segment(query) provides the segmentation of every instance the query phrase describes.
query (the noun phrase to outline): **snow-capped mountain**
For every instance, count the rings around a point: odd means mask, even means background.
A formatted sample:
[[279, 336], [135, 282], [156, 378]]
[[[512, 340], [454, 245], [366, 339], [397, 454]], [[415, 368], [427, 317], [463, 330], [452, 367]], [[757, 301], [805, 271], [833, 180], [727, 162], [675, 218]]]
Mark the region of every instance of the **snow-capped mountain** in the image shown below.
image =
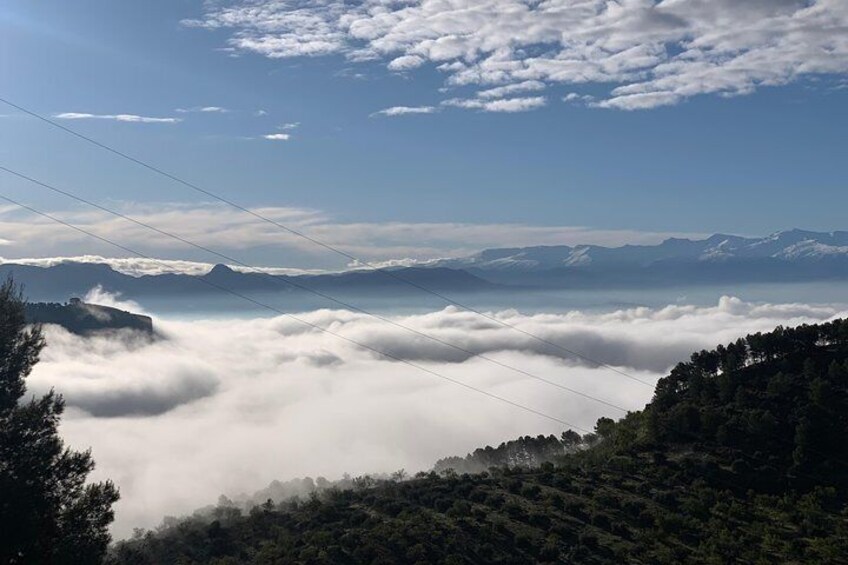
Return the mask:
[[746, 259], [772, 259], [785, 261], [816, 260], [839, 258], [848, 258], [848, 231], [825, 233], [796, 230], [775, 233], [764, 238], [749, 238], [731, 235], [717, 234], [702, 240], [670, 238], [657, 245], [627, 245], [613, 248], [594, 245], [562, 246], [540, 246], [534, 247], [490, 249], [465, 258], [449, 259], [435, 263], [436, 266], [491, 271], [515, 270], [520, 271], [538, 271], [567, 268], [610, 267], [648, 267], [659, 262], [715, 262]]
[[795, 229], [757, 238], [719, 234], [700, 240], [672, 238], [655, 245], [628, 245], [617, 247], [590, 245], [489, 249], [468, 257], [434, 262], [433, 266], [463, 269], [495, 283], [567, 288], [605, 286], [657, 286], [683, 284], [761, 282], [786, 282], [837, 279], [848, 279], [848, 231], [820, 233]]

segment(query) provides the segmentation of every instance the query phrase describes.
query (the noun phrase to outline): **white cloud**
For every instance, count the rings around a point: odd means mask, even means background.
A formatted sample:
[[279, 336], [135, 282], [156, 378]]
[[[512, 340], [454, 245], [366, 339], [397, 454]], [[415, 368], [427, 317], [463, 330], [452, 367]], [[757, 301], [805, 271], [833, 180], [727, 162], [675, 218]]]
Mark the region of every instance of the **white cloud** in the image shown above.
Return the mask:
[[[485, 248], [537, 245], [565, 245], [588, 244], [609, 245], [658, 243], [668, 237], [699, 237], [703, 235], [674, 232], [644, 232], [629, 230], [601, 230], [577, 226], [543, 226], [501, 223], [484, 224], [439, 222], [426, 223], [400, 222], [376, 222], [342, 223], [320, 211], [308, 209], [279, 207], [255, 207], [253, 211], [369, 261], [398, 259], [421, 260], [469, 255]], [[222, 204], [198, 203], [159, 203], [119, 203], [112, 206], [118, 211], [140, 221], [210, 248], [232, 252], [234, 257], [245, 258], [248, 252], [259, 250], [266, 259], [257, 262], [276, 264], [281, 256], [290, 261], [295, 250], [302, 264], [285, 264], [281, 267], [318, 266], [341, 269], [345, 264], [309, 242]], [[115, 249], [78, 232], [44, 218], [23, 212], [14, 207], [0, 207], [0, 233], [14, 234], [14, 240], [4, 247], [4, 257], [52, 257], [89, 255], [114, 256]], [[51, 214], [100, 236], [116, 241], [152, 256], [187, 258], [204, 263], [217, 260], [207, 255], [199, 255], [184, 244], [100, 211], [76, 208], [71, 210], [51, 210]]]
[[596, 106], [606, 108], [634, 109], [673, 104], [700, 94], [736, 95], [750, 93], [761, 87], [792, 83], [814, 75], [843, 75], [848, 72], [848, 5], [842, 0], [662, 0], [461, 0], [347, 1], [231, 0], [206, 4], [206, 14], [183, 24], [195, 27], [230, 30], [229, 47], [277, 58], [342, 54], [352, 61], [381, 60], [392, 70], [409, 70], [429, 63], [446, 74], [448, 85], [500, 87], [530, 81], [576, 85], [594, 83], [613, 86]]
[[422, 66], [425, 62], [424, 58], [414, 55], [407, 55], [396, 58], [388, 64], [388, 69], [395, 71], [401, 71], [414, 69]]
[[125, 299], [121, 297], [120, 293], [116, 294], [105, 291], [102, 286], [98, 285], [87, 292], [83, 299], [86, 303], [106, 306], [136, 313], [146, 314], [147, 313], [141, 305], [134, 301]]
[[501, 98], [523, 92], [532, 91], [538, 91], [545, 90], [546, 86], [544, 82], [533, 80], [507, 85], [493, 88], [481, 91], [477, 93], [477, 97], [486, 99]]
[[[566, 102], [574, 104], [580, 103], [587, 104], [592, 104], [596, 99], [591, 95], [581, 94], [574, 92], [572, 92], [565, 95], [562, 99], [565, 103]], [[606, 105], [602, 107], [609, 107]]]
[[439, 110], [432, 106], [418, 106], [414, 107], [406, 106], [395, 106], [378, 111], [371, 115], [376, 116], [386, 116], [390, 117], [407, 115], [424, 114], [429, 114], [437, 112]]
[[150, 117], [131, 114], [94, 114], [86, 113], [67, 112], [55, 114], [53, 117], [58, 119], [73, 120], [94, 119], [118, 121], [119, 122], [142, 123], [176, 123], [182, 120], [178, 118], [168, 117]]
[[[179, 273], [193, 275], [202, 275], [208, 273], [217, 263], [181, 260], [153, 258], [149, 259], [137, 257], [106, 257], [99, 255], [83, 255], [75, 256], [24, 258], [7, 259], [0, 257], [0, 265], [5, 264], [28, 265], [46, 268], [62, 264], [74, 263], [107, 265], [118, 272], [132, 276], [157, 275], [169, 273]], [[272, 274], [289, 275], [320, 274], [328, 271], [315, 269], [303, 269], [280, 267], [258, 267], [249, 269], [239, 265], [227, 265], [233, 270], [245, 272], [263, 272]], [[92, 301], [99, 304], [104, 304], [100, 296], [94, 296]]]
[[487, 112], [512, 113], [529, 111], [545, 106], [547, 102], [545, 97], [539, 96], [535, 97], [529, 97], [509, 98], [493, 100], [469, 99], [451, 99], [443, 102], [443, 105], [469, 109], [478, 109]]
[[95, 264], [106, 264], [119, 272], [133, 276], [154, 275], [175, 272], [180, 272], [195, 275], [201, 275], [207, 273], [214, 265], [209, 263], [181, 260], [155, 259], [151, 260], [137, 257], [125, 258], [115, 258], [98, 255], [82, 255], [78, 256], [50, 257], [25, 257], [13, 259], [0, 258], [0, 264], [8, 264], [29, 265], [47, 268], [62, 264], [72, 263]]
[[227, 113], [230, 111], [228, 109], [223, 107], [217, 106], [195, 106], [197, 107], [185, 108], [178, 108], [174, 111], [181, 113]]
[[[526, 434], [559, 433], [564, 427], [472, 392], [283, 317], [244, 320], [222, 319], [190, 322], [154, 320], [167, 339], [151, 341], [127, 334], [83, 339], [49, 326], [45, 351], [28, 382], [33, 394], [54, 388], [65, 395], [68, 405], [61, 433], [74, 448], [93, 448], [97, 478], [112, 478], [121, 489], [115, 530], [118, 537], [129, 535], [134, 527], [154, 527], [165, 514], [182, 514], [215, 501], [218, 495], [256, 491], [275, 479], [321, 475], [336, 478], [346, 471], [354, 474], [428, 468], [437, 459]], [[520, 328], [557, 341], [651, 382], [693, 351], [729, 341], [745, 333], [847, 315], [843, 307], [796, 304], [751, 304], [727, 297], [711, 307], [673, 306], [658, 309], [638, 308], [608, 312], [523, 315], [511, 310], [490, 314]], [[369, 317], [347, 311], [320, 310], [299, 315], [308, 321], [448, 376], [589, 429], [600, 415], [619, 416], [618, 412], [476, 358], [470, 358]], [[610, 372], [551, 355], [523, 335], [466, 312], [449, 308], [420, 315], [393, 317], [398, 322], [536, 374], [548, 377], [631, 410], [640, 408], [651, 398], [651, 389]]]
[[285, 123], [279, 126], [278, 125], [278, 129], [283, 130], [292, 130], [296, 129], [300, 127], [300, 123], [298, 122], [291, 122], [289, 123]]
[[274, 133], [272, 134], [267, 134], [262, 136], [264, 139], [274, 141], [287, 141], [291, 139], [291, 135], [286, 133]]

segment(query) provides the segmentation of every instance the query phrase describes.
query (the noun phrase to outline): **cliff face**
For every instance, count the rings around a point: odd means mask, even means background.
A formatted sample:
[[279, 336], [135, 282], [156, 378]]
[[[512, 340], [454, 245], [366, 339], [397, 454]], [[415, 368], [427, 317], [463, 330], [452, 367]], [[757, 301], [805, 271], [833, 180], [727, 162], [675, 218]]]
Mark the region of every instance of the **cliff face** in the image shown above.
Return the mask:
[[153, 323], [150, 317], [132, 313], [109, 307], [85, 303], [73, 298], [68, 304], [49, 303], [30, 303], [26, 305], [26, 312], [27, 320], [31, 323], [54, 324], [59, 325], [73, 333], [83, 335], [102, 330], [119, 329], [131, 329], [153, 335]]

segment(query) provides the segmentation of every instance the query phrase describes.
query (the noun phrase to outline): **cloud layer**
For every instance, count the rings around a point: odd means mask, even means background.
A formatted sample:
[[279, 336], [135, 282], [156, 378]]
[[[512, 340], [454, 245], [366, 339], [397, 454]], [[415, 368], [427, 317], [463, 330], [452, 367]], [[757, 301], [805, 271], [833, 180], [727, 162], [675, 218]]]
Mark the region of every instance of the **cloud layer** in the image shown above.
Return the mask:
[[[116, 534], [128, 535], [134, 526], [154, 527], [165, 514], [181, 514], [214, 501], [218, 495], [254, 491], [274, 480], [306, 475], [336, 478], [342, 474], [428, 468], [436, 459], [523, 434], [558, 433], [563, 427], [305, 326], [286, 317], [263, 319], [154, 322], [168, 339], [151, 341], [123, 334], [85, 339], [49, 327], [48, 346], [29, 381], [30, 392], [43, 392], [52, 387], [65, 394], [69, 408], [61, 430], [75, 448], [93, 447], [98, 477], [112, 477], [123, 491], [117, 510]], [[846, 313], [839, 307], [796, 304], [751, 304], [725, 297], [712, 307], [674, 306], [658, 309], [638, 308], [611, 312], [523, 315], [511, 310], [491, 313], [507, 322], [617, 366], [650, 383], [693, 351], [754, 331], [821, 320]], [[319, 310], [299, 315], [310, 322], [432, 370], [589, 429], [600, 415], [619, 416], [618, 411], [476, 358], [471, 358], [363, 315], [346, 311]], [[650, 400], [651, 388], [557, 351], [549, 351], [516, 332], [452, 308], [420, 315], [395, 317], [398, 322], [631, 410]]]
[[[842, 0], [561, 0], [367, 0], [358, 3], [339, 0], [230, 0], [208, 4], [204, 16], [183, 22], [187, 26], [230, 30], [230, 48], [280, 58], [342, 54], [354, 61], [380, 60], [392, 71], [407, 72], [428, 64], [444, 72], [448, 87], [469, 87], [504, 88], [498, 96], [506, 96], [527, 84], [566, 85], [603, 84], [608, 92], [593, 104], [603, 108], [638, 109], [669, 105], [698, 94], [745, 95], [762, 86], [785, 85], [813, 75], [844, 74], [848, 71], [848, 5]], [[503, 98], [509, 108], [531, 108]], [[487, 110], [486, 104], [462, 106]]]
[[[569, 226], [538, 226], [515, 224], [422, 223], [387, 222], [383, 223], [340, 223], [321, 211], [286, 207], [255, 207], [253, 211], [369, 261], [405, 259], [420, 260], [467, 255], [489, 247], [539, 245], [657, 243], [667, 237], [687, 234], [642, 232], [623, 230], [600, 230]], [[292, 256], [291, 251], [297, 251], [303, 264], [278, 266], [343, 268], [346, 262], [328, 255], [326, 250], [240, 211], [216, 204], [148, 203], [125, 203], [112, 206], [119, 211], [138, 220], [212, 249], [233, 252], [235, 257], [243, 258], [246, 251], [258, 248], [274, 258]], [[117, 250], [76, 231], [41, 217], [35, 217], [10, 206], [0, 208], [0, 233], [9, 234], [10, 240], [2, 242], [4, 257], [18, 257], [80, 255], [81, 249], [92, 255], [114, 256]], [[221, 262], [216, 257], [197, 253], [176, 240], [96, 210], [74, 209], [49, 213], [100, 236], [157, 257], [176, 256], [204, 262]]]

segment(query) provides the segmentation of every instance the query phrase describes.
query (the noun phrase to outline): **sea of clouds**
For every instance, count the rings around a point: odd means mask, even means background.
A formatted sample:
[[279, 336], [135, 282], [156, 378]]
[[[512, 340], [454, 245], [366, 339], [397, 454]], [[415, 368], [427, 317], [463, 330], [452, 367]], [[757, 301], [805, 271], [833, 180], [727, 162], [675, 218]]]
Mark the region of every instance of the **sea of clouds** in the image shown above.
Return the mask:
[[[54, 386], [68, 401], [61, 432], [74, 449], [92, 448], [97, 465], [95, 479], [111, 478], [122, 489], [114, 532], [117, 538], [129, 535], [134, 527], [154, 527], [167, 515], [181, 515], [215, 501], [219, 494], [235, 495], [260, 489], [273, 480], [322, 475], [332, 479], [342, 475], [427, 469], [440, 457], [465, 454], [472, 449], [527, 434], [560, 433], [566, 426], [511, 406], [287, 317], [196, 321], [154, 320], [161, 337], [153, 340], [128, 332], [81, 339], [57, 327], [46, 327], [48, 345], [29, 381], [29, 391], [38, 394]], [[457, 351], [362, 314], [341, 310], [317, 310], [296, 316], [354, 341], [588, 430], [599, 416], [621, 417], [621, 410], [551, 386], [505, 366], [510, 366], [596, 397], [625, 410], [640, 409], [652, 396], [652, 388], [469, 312], [448, 308], [421, 315], [392, 317], [395, 321], [501, 363]], [[839, 305], [755, 304], [724, 296], [716, 305], [626, 309], [603, 313], [524, 314], [511, 310], [489, 313], [504, 322], [612, 366], [650, 384], [693, 351], [730, 341], [746, 333], [846, 316], [848, 308]], [[103, 294], [97, 301], [138, 310], [138, 305], [120, 303]]]

